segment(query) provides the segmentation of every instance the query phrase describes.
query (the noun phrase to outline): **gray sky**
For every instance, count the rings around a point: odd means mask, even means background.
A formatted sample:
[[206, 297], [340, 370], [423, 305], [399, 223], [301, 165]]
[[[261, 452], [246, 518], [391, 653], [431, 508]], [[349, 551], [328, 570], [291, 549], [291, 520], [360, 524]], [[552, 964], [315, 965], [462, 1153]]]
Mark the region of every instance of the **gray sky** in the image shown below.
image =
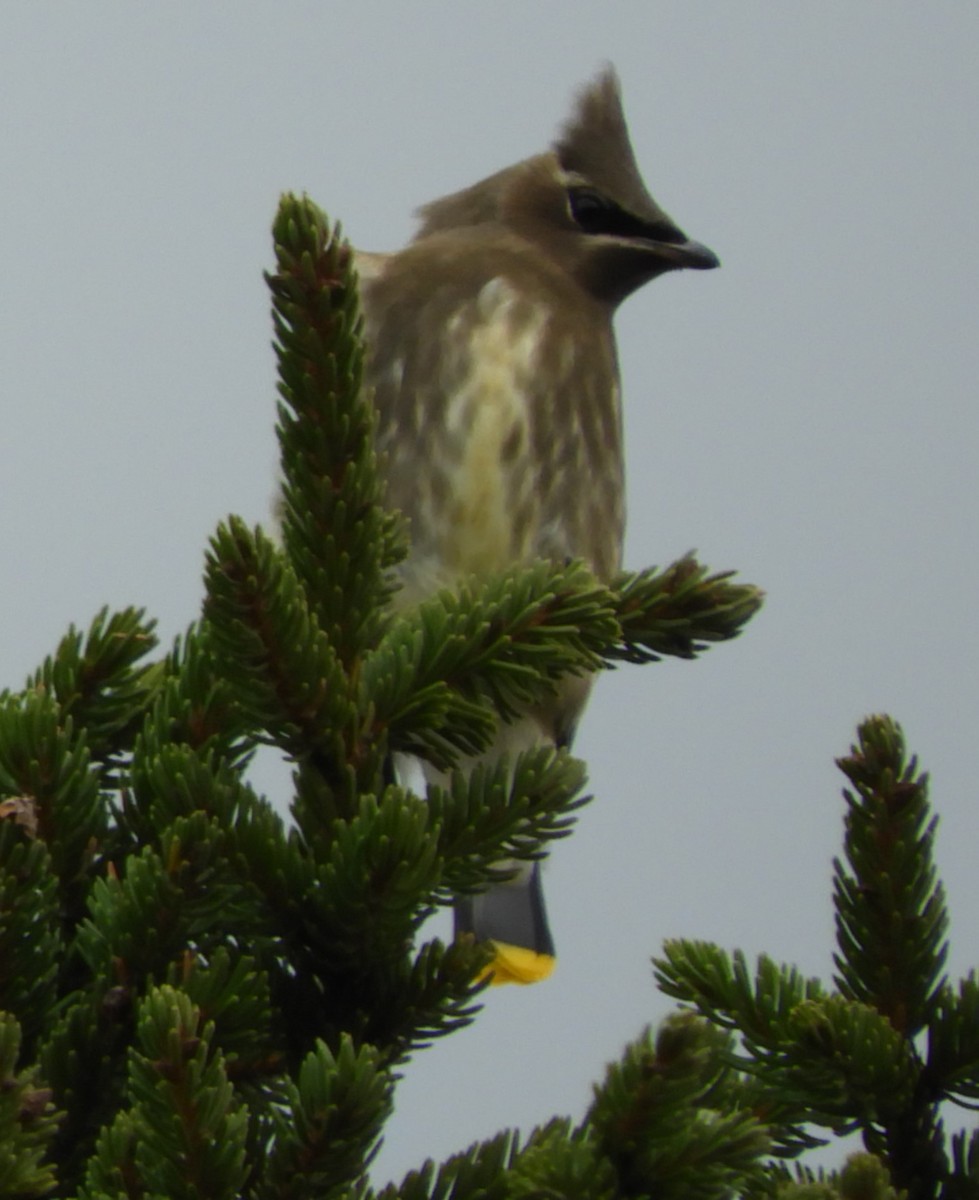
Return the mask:
[[553, 3], [278, 3], [62, 5], [10, 0], [0, 9], [0, 211], [0, 393], [3, 397], [0, 682], [16, 687], [73, 621], [84, 626], [103, 603], [146, 605], [168, 640], [198, 614], [205, 538], [228, 511], [265, 521], [275, 473], [273, 361], [262, 269], [271, 263], [268, 228], [281, 190], [307, 190], [364, 248], [394, 249], [410, 235], [413, 207], [547, 146], [577, 87], [607, 59], [618, 65], [637, 155], [652, 192], [688, 233], [719, 252], [723, 270], [663, 278], [627, 302], [618, 320], [626, 408], [630, 517], [626, 565], [662, 564], [694, 546], [715, 569], [733, 567], [768, 591], [768, 604], [743, 637], [697, 661], [624, 669], [602, 680], [576, 744], [589, 766], [595, 800], [547, 866], [546, 883], [560, 966], [545, 985], [495, 990], [475, 1027], [437, 1043], [408, 1066], [375, 1176], [381, 1180], [509, 1126], [582, 1112], [607, 1060], [671, 1006], [654, 991], [648, 961], [666, 936], [694, 936], [796, 962], [804, 972], [829, 976], [831, 951], [830, 862], [840, 843], [842, 805], [833, 758], [847, 750], [856, 720], [875, 710], [896, 715], [931, 776], [941, 823], [937, 850], [953, 916], [953, 972], [976, 963], [979, 741], [977, 513], [977, 149], [979, 7], [971, 3]]

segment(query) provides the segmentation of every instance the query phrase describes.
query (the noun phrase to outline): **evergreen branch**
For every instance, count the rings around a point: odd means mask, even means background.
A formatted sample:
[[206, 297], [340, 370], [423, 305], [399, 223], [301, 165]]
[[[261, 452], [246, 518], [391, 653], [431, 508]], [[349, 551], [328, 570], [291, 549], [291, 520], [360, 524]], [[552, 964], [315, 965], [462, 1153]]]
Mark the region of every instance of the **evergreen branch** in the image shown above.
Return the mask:
[[345, 1195], [348, 1187], [359, 1178], [377, 1150], [381, 1127], [392, 1109], [393, 1082], [374, 1047], [356, 1046], [351, 1038], [345, 1035], [336, 1054], [319, 1040], [300, 1066], [297, 1083], [289, 1085], [263, 1176], [254, 1194], [261, 1200], [298, 1200], [311, 1195], [327, 1200]]
[[134, 754], [130, 785], [132, 790], [127, 809], [139, 823], [142, 840], [157, 843], [165, 834], [174, 821], [202, 811], [231, 838], [243, 823], [255, 819], [256, 809], [268, 813], [268, 820], [263, 827], [264, 836], [282, 838], [282, 820], [272, 812], [267, 801], [259, 798], [242, 780], [238, 771], [226, 762], [207, 753], [198, 753], [185, 744], [164, 745], [154, 752], [146, 752], [144, 741], [139, 741]]
[[[285, 996], [296, 1011], [302, 1013], [304, 1026], [315, 1026], [335, 1053], [348, 1035], [357, 1043], [375, 1046], [389, 1069], [438, 1038], [469, 1024], [479, 1009], [477, 998], [486, 984], [478, 976], [492, 958], [485, 948], [465, 938], [445, 946], [437, 940], [425, 942], [412, 959], [410, 944], [404, 944], [386, 963], [364, 957], [350, 972], [324, 960], [323, 954], [302, 955], [303, 976]], [[369, 1009], [362, 1004], [365, 995], [372, 996]]]
[[937, 821], [931, 817], [927, 794], [927, 776], [918, 772], [915, 758], [906, 759], [901, 728], [887, 717], [871, 717], [860, 725], [857, 745], [837, 763], [855, 789], [844, 793], [847, 804], [843, 861], [834, 860], [834, 893], [838, 950], [834, 958], [838, 971], [836, 982], [842, 994], [870, 1005], [887, 1016], [897, 1030], [913, 1038], [929, 1021], [944, 981], [948, 919], [943, 888], [937, 879], [932, 852]]
[[525, 1145], [516, 1157], [508, 1178], [508, 1197], [535, 1200], [540, 1197], [587, 1197], [591, 1200], [616, 1200], [624, 1194], [619, 1188], [616, 1172], [608, 1158], [602, 1155], [590, 1129], [573, 1129], [569, 1118], [554, 1118], [545, 1125], [532, 1131]]
[[[776, 1088], [761, 1072], [745, 1070], [736, 1075], [738, 1083], [736, 1102], [737, 1107], [750, 1111], [765, 1127], [770, 1143], [771, 1160], [768, 1167], [774, 1176], [778, 1175], [785, 1160], [797, 1159], [806, 1151], [818, 1149], [829, 1144], [828, 1137], [817, 1135], [816, 1130], [821, 1128], [805, 1098], [800, 1098], [797, 1088], [791, 1091], [785, 1086]], [[755, 1189], [748, 1188], [748, 1195]], [[738, 1063], [736, 1055], [732, 1061]]]
[[869, 1147], [879, 1153], [884, 1147], [883, 1136], [898, 1114], [906, 1112], [913, 1100], [921, 1072], [913, 1047], [878, 1011], [839, 995], [801, 1003], [792, 1015], [792, 1038], [768, 1061], [773, 1070], [769, 1077], [794, 1094], [804, 1095], [815, 1120], [836, 1130], [859, 1126]]
[[979, 982], [974, 971], [959, 983], [957, 996], [947, 986], [940, 991], [928, 1031], [927, 1073], [941, 1089], [943, 1095], [971, 1106], [979, 1105]]
[[804, 981], [794, 968], [780, 967], [761, 955], [752, 981], [743, 955], [736, 953], [731, 959], [710, 944], [675, 941], [666, 943], [664, 957], [656, 961], [658, 984], [664, 992], [693, 1005], [715, 1025], [740, 1033], [745, 1052], [730, 1059], [744, 1070], [756, 1074], [768, 1090], [773, 1110], [793, 1128], [808, 1120], [839, 1131], [857, 1125], [865, 1131], [886, 1128], [896, 1112], [906, 1111], [919, 1084], [920, 1070], [912, 1045], [876, 1010], [845, 997], [825, 995], [817, 980]]
[[358, 297], [350, 247], [309, 199], [283, 196], [273, 228], [277, 271], [265, 276], [272, 295], [281, 398], [278, 429], [284, 477], [280, 512], [284, 544], [319, 625], [347, 666], [377, 640], [384, 606], [392, 588], [385, 574], [406, 552], [395, 519], [383, 509], [373, 443], [374, 415], [370, 400], [361, 390], [363, 351]]
[[52, 1143], [60, 1116], [55, 1110], [50, 1089], [40, 1084], [36, 1067], [17, 1070], [21, 1046], [21, 1029], [13, 1014], [0, 1011], [0, 1197], [11, 1200], [49, 1194], [57, 1182]]
[[419, 625], [404, 618], [396, 620], [377, 649], [367, 654], [359, 674], [360, 705], [365, 714], [363, 739], [371, 742], [384, 738], [394, 752], [417, 755], [444, 769], [454, 764], [460, 755], [475, 756], [488, 748], [498, 729], [498, 719], [491, 706], [480, 697], [467, 696], [449, 680], [436, 677], [441, 664], [427, 657], [432, 643], [431, 626], [441, 614], [431, 610], [418, 613]]
[[253, 723], [265, 731], [270, 740], [298, 758], [316, 753], [329, 761], [346, 758], [339, 736], [353, 718], [343, 669], [331, 644], [308, 607], [303, 589], [285, 558], [260, 530], [250, 531], [234, 517], [215, 534], [207, 562], [205, 615], [211, 626], [210, 641], [224, 675], [234, 684], [239, 703]]
[[619, 1063], [611, 1065], [586, 1117], [586, 1125], [593, 1130], [599, 1149], [615, 1170], [618, 1196], [655, 1196], [668, 1200], [721, 1200], [762, 1173], [762, 1156], [769, 1146], [766, 1131], [751, 1111], [719, 1102], [729, 1071], [728, 1037], [688, 1012], [666, 1019], [654, 1042], [649, 1032], [628, 1048]]
[[124, 877], [120, 879], [113, 870], [106, 877], [95, 880], [89, 902], [89, 916], [79, 927], [75, 947], [86, 963], [93, 978], [126, 986], [146, 978], [162, 978], [169, 965], [184, 949], [179, 910], [180, 892], [158, 852], [147, 845], [139, 855], [132, 855], [126, 860]]
[[419, 754], [441, 767], [453, 766], [457, 753], [474, 754], [486, 748], [495, 728], [492, 712], [508, 720], [555, 691], [558, 681], [569, 675], [581, 676], [601, 667], [605, 650], [620, 634], [611, 607], [611, 597], [579, 562], [561, 566], [539, 562], [517, 568], [482, 584], [472, 581], [453, 591], [443, 590], [397, 620], [364, 661], [360, 675], [361, 707], [372, 714], [374, 729], [386, 732], [391, 749]]
[[76, 734], [70, 716], [62, 726], [60, 708], [51, 694], [34, 690], [0, 698], [0, 796], [14, 799], [18, 821], [45, 843], [58, 881], [64, 920], [68, 929], [81, 917], [83, 893], [90, 865], [109, 824], [107, 806], [99, 788], [99, 778], [91, 763], [85, 731]]
[[100, 1130], [93, 1155], [87, 1165], [85, 1182], [77, 1189], [78, 1200], [133, 1200], [145, 1196], [144, 1181], [140, 1178], [135, 1159], [140, 1132], [137, 1122], [128, 1110], [118, 1112], [111, 1124]]
[[42, 1076], [52, 1089], [56, 1102], [65, 1114], [56, 1134], [52, 1158], [58, 1163], [60, 1184], [65, 1195], [73, 1195], [84, 1174], [101, 1127], [117, 1114], [125, 1085], [125, 1055], [132, 1038], [132, 995], [130, 989], [115, 985], [111, 976], [100, 979], [86, 991], [77, 991], [68, 997], [40, 1045], [38, 1059]]
[[764, 1197], [768, 1200], [902, 1200], [904, 1194], [893, 1186], [887, 1169], [875, 1155], [858, 1153], [850, 1156], [840, 1170], [814, 1169], [797, 1164], [793, 1175], [785, 1168], [775, 1166], [760, 1190], [748, 1189], [747, 1197]]
[[893, 1186], [889, 1173], [879, 1158], [870, 1154], [856, 1154], [849, 1157], [839, 1174], [839, 1194], [843, 1200], [901, 1200], [902, 1193]]
[[302, 908], [306, 935], [318, 972], [353, 979], [373, 975], [385, 964], [404, 955], [417, 929], [430, 912], [426, 904], [441, 882], [442, 865], [435, 839], [430, 836], [430, 817], [424, 801], [392, 787], [378, 800], [369, 796], [362, 797], [358, 814], [351, 820], [335, 822], [326, 858], [316, 869], [315, 880]]
[[[85, 728], [90, 755], [95, 762], [107, 765], [127, 749], [153, 695], [154, 683], [144, 670], [136, 670], [136, 663], [156, 647], [155, 621], [145, 619], [145, 610], [130, 608], [111, 614], [105, 606], [93, 620], [85, 637], [72, 625], [61, 640], [57, 649], [29, 679], [27, 688], [52, 694], [60, 711], [60, 724], [65, 725], [69, 717], [77, 728]], [[107, 773], [106, 782], [112, 784], [112, 775]]]
[[128, 856], [121, 880], [113, 873], [95, 881], [89, 903], [90, 915], [78, 929], [75, 948], [102, 987], [112, 980], [136, 996], [142, 983], [162, 979], [189, 949], [210, 955], [222, 946], [239, 944], [233, 940], [260, 947], [273, 936], [269, 920], [258, 894], [234, 873], [228, 855], [227, 836], [202, 810], [174, 820], [161, 835], [157, 850], [147, 845], [141, 854]]
[[167, 983], [183, 991], [199, 1011], [202, 1023], [213, 1026], [213, 1042], [224, 1055], [228, 1077], [238, 1086], [256, 1076], [265, 1077], [281, 1059], [271, 1039], [272, 1021], [270, 987], [267, 973], [248, 955], [233, 956], [228, 947], [220, 946], [205, 959], [188, 952], [179, 963], [172, 963]]
[[[131, 848], [155, 841], [174, 815], [185, 815], [202, 804], [216, 776], [220, 774], [225, 790], [242, 788], [239, 776], [251, 760], [257, 741], [252, 724], [236, 701], [231, 683], [220, 675], [217, 660], [209, 645], [210, 627], [201, 621], [175, 642], [171, 652], [147, 671], [154, 677], [155, 696], [132, 747], [127, 782], [117, 801], [111, 856], [120, 860]], [[206, 775], [189, 788], [182, 774], [199, 770]], [[217, 805], [230, 816], [235, 806], [222, 800]], [[195, 789], [201, 792], [197, 799], [189, 795]]]
[[657, 985], [664, 993], [696, 1007], [700, 1013], [721, 1028], [740, 1031], [749, 1046], [761, 1052], [778, 1050], [790, 1036], [793, 1013], [802, 1002], [820, 1000], [825, 993], [817, 979], [804, 979], [794, 967], [780, 966], [764, 955], [759, 956], [753, 978], [743, 952], [737, 951], [731, 956], [710, 943], [672, 939], [665, 942], [663, 956], [654, 960]]
[[586, 780], [583, 764], [563, 751], [540, 745], [509, 759], [477, 764], [466, 772], [452, 772], [448, 788], [429, 786], [427, 793], [427, 808], [438, 833], [439, 850], [445, 864], [443, 885], [451, 897], [505, 878], [509, 872], [500, 868], [500, 860], [541, 858], [546, 842], [569, 835], [575, 819], [571, 814], [591, 798], [578, 795]]
[[[360, 1042], [374, 1043], [392, 1065], [435, 1037], [469, 1023], [473, 1014], [474, 978], [485, 963], [484, 950], [462, 942], [445, 948], [435, 941], [424, 945], [413, 962], [410, 957], [412, 943], [442, 888], [443, 861], [432, 828], [432, 815], [424, 801], [392, 786], [378, 800], [364, 796], [356, 819], [336, 822], [327, 858], [315, 868], [300, 902], [291, 913], [281, 913], [284, 944], [302, 948], [302, 964], [293, 991], [297, 1001], [314, 1005], [321, 1012], [316, 1022], [323, 1038], [336, 1050], [343, 1032], [350, 1032]], [[302, 1001], [300, 994], [311, 981], [316, 986]], [[362, 996], [373, 997], [369, 1010], [363, 1007]], [[328, 1005], [314, 996], [328, 996]]]
[[239, 770], [247, 765], [255, 745], [253, 733], [237, 701], [235, 690], [221, 670], [211, 642], [214, 632], [206, 622], [198, 622], [176, 640], [167, 658], [157, 665], [158, 685], [153, 704], [136, 742], [139, 753], [150, 759], [159, 749], [182, 743], [203, 755], [213, 754]]
[[64, 947], [60, 929], [61, 918], [57, 881], [46, 846], [14, 823], [16, 818], [3, 811], [13, 802], [0, 802], [0, 1009], [16, 1016], [22, 1029], [26, 1054], [33, 1058], [35, 1041], [52, 1018], [58, 997], [57, 985]]
[[[757, 1078], [759, 1089], [754, 1106], [772, 1125], [776, 1147], [789, 1154], [805, 1145], [805, 1122], [843, 1134], [858, 1131], [879, 1162], [864, 1155], [836, 1178], [804, 1177], [787, 1189], [772, 1175], [779, 1196], [906, 1195], [909, 1200], [967, 1200], [979, 1188], [979, 1138], [952, 1137], [950, 1162], [940, 1111], [946, 1099], [973, 1107], [979, 1096], [979, 985], [973, 972], [953, 991], [943, 976], [948, 916], [933, 861], [935, 827], [927, 799], [927, 778], [906, 754], [900, 728], [888, 717], [873, 717], [861, 724], [852, 754], [838, 762], [854, 789], [847, 793], [845, 857], [835, 863], [834, 894], [837, 910], [837, 994], [826, 995], [815, 980], [804, 985], [796, 973], [761, 959], [754, 983], [740, 954], [731, 959], [711, 945], [672, 941], [656, 968], [664, 991], [696, 1007], [715, 1024], [740, 1034], [743, 1052], [730, 1060]], [[922, 1033], [927, 1033], [927, 1058], [922, 1062]]]
[[634, 574], [623, 574], [614, 582], [615, 612], [622, 630], [621, 644], [605, 651], [609, 664], [619, 661], [641, 663], [658, 660], [664, 656], [693, 658], [714, 643], [735, 638], [763, 604], [764, 593], [755, 586], [730, 582], [734, 572], [710, 573], [690, 553], [663, 570], [653, 568]]
[[444, 1036], [470, 1024], [482, 1005], [475, 1001], [485, 985], [479, 981], [480, 973], [492, 960], [492, 954], [484, 947], [460, 938], [446, 946], [437, 939], [424, 943], [392, 992], [395, 1003], [384, 1020], [385, 1043], [389, 1046], [386, 1059], [392, 1067], [403, 1061], [411, 1054], [430, 1045], [435, 1038]]
[[246, 1150], [248, 1111], [237, 1098], [227, 1076], [223, 1055], [211, 1046], [214, 1028], [205, 1022], [187, 995], [168, 985], [153, 989], [141, 1003], [137, 1021], [139, 1048], [130, 1055], [128, 1092], [130, 1105], [100, 1137], [81, 1196], [86, 1200], [147, 1194], [189, 1200], [203, 1196], [233, 1200], [238, 1197], [247, 1177]]
[[466, 1151], [452, 1156], [439, 1166], [427, 1159], [420, 1169], [407, 1174], [400, 1185], [390, 1184], [376, 1194], [368, 1188], [362, 1200], [471, 1200], [509, 1200], [510, 1194], [508, 1171], [515, 1161], [519, 1145], [517, 1135], [511, 1131], [503, 1131], [491, 1139], [471, 1145]]
[[797, 1039], [794, 1046], [785, 1048], [781, 1085], [805, 1099], [814, 1120], [844, 1134], [859, 1129], [866, 1147], [886, 1164], [895, 1185], [915, 1200], [929, 1200], [947, 1171], [943, 1132], [935, 1096], [921, 1065], [914, 1043], [904, 1037], [887, 1018], [870, 1007], [839, 995], [801, 1005], [796, 1015]]

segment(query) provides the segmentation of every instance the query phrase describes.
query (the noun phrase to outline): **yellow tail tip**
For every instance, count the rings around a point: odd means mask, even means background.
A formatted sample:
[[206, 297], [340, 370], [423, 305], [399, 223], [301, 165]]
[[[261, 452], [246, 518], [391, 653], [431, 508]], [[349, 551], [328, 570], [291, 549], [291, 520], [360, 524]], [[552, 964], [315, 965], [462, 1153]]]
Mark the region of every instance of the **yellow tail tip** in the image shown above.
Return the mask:
[[526, 985], [544, 980], [553, 972], [556, 962], [554, 956], [536, 952], [528, 948], [494, 941], [492, 944], [497, 956], [483, 971], [481, 978], [490, 976], [492, 985], [496, 986], [511, 983]]

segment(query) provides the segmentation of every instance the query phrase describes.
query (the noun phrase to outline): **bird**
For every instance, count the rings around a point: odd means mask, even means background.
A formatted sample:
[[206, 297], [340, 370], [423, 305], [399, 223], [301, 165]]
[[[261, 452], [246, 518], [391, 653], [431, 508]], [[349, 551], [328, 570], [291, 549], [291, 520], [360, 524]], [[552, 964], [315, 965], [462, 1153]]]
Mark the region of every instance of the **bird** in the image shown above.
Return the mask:
[[[614, 315], [622, 301], [653, 278], [682, 268], [709, 269], [720, 265], [716, 254], [684, 233], [650, 195], [639, 172], [625, 119], [617, 73], [608, 65], [578, 92], [570, 116], [549, 149], [419, 208], [420, 227], [405, 248], [392, 253], [355, 252], [364, 320], [365, 378], [376, 412], [375, 438], [385, 505], [405, 515], [411, 547], [400, 569], [398, 604], [411, 605], [471, 577], [488, 578], [521, 563], [584, 561], [601, 581], [611, 581], [621, 566], [625, 522], [623, 432]], [[455, 904], [455, 932], [493, 945], [492, 983], [532, 983], [550, 975], [556, 951], [545, 909], [540, 863], [507, 862], [511, 877]], [[572, 677], [550, 698], [502, 727], [486, 758], [500, 758], [540, 744], [569, 747], [592, 680]], [[422, 764], [429, 782], [439, 776]]]

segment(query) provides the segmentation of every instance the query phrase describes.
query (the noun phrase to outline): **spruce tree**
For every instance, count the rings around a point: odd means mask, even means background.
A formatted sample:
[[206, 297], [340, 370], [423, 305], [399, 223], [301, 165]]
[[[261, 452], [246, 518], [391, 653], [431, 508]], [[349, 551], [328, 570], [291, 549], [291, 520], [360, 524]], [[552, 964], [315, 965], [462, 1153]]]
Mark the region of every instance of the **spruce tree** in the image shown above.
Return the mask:
[[[99, 612], [84, 634], [73, 628], [22, 690], [0, 697], [0, 1197], [371, 1197], [365, 1173], [391, 1109], [395, 1074], [430, 1043], [477, 1018], [488, 950], [463, 938], [445, 946], [422, 929], [430, 913], [497, 878], [501, 858], [533, 859], [570, 830], [585, 785], [583, 765], [564, 752], [540, 747], [510, 762], [463, 771], [458, 764], [489, 746], [500, 721], [547, 693], [566, 674], [696, 654], [738, 633], [760, 605], [760, 592], [687, 558], [601, 586], [580, 564], [530, 566], [442, 593], [396, 616], [390, 602], [405, 530], [381, 505], [370, 402], [362, 392], [357, 288], [347, 244], [308, 200], [284, 197], [274, 227], [276, 270], [269, 276], [280, 378], [281, 538], [230, 518], [217, 529], [206, 556], [204, 612], [161, 658], [150, 619], [135, 609]], [[729, 1195], [963, 1196], [975, 1193], [977, 1138], [958, 1134], [947, 1145], [938, 1108], [944, 1100], [974, 1101], [979, 1083], [979, 1000], [972, 976], [953, 990], [942, 974], [946, 912], [931, 857], [933, 829], [924, 783], [891, 721], [869, 720], [843, 768], [851, 782], [845, 856], [835, 870], [839, 973], [833, 991], [763, 958], [753, 975], [742, 958], [699, 943], [670, 943], [656, 966], [661, 987], [683, 1003], [656, 1033], [644, 1032], [609, 1069], [580, 1123], [557, 1117], [522, 1139], [505, 1131], [438, 1165], [428, 1162], [379, 1197], [721, 1197]], [[863, 1132], [868, 1152], [825, 1178], [783, 1166], [820, 1139], [815, 1130]], [[260, 745], [273, 745], [294, 766], [287, 820], [248, 784], [248, 765]], [[392, 754], [420, 754], [448, 772], [449, 783], [416, 796], [392, 778]]]

